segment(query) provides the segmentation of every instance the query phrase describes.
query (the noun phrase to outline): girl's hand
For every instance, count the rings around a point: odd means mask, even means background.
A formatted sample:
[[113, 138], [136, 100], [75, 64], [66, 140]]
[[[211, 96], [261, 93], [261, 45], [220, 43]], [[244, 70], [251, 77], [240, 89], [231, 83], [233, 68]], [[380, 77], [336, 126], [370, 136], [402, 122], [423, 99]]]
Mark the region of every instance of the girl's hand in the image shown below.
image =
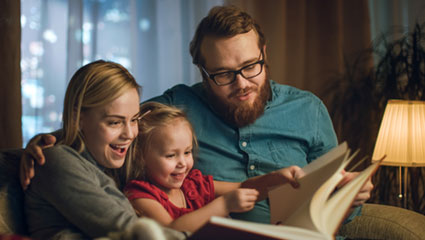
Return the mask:
[[297, 180], [305, 175], [304, 171], [299, 167], [297, 166], [289, 166], [291, 167], [283, 168], [281, 169], [276, 171], [275, 173], [277, 173], [280, 178], [275, 184], [291, 183], [292, 187], [297, 188], [299, 187], [299, 184]]
[[259, 194], [258, 190], [245, 188], [240, 188], [235, 190], [234, 190], [227, 193], [223, 195], [223, 197], [225, 201], [226, 208], [230, 214], [231, 211], [232, 212], [245, 212], [251, 210], [254, 206]]

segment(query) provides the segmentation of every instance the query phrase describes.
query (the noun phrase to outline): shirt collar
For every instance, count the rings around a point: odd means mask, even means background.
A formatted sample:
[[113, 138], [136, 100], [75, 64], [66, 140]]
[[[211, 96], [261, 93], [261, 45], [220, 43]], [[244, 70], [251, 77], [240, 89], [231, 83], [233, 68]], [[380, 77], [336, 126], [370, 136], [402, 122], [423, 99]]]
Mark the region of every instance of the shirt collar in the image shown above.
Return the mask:
[[84, 158], [85, 158], [91, 163], [97, 167], [102, 171], [106, 170], [105, 169], [105, 167], [99, 164], [98, 163], [87, 149], [86, 147], [81, 154]]

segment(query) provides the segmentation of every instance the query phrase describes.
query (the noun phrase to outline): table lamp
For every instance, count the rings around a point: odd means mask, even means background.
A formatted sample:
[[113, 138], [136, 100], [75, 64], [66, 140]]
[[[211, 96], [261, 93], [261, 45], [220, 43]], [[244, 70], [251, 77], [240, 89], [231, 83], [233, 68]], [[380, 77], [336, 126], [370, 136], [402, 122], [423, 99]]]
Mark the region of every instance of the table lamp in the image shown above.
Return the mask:
[[[386, 158], [383, 160], [382, 165], [399, 167], [399, 198], [403, 198], [403, 204], [406, 209], [407, 183], [407, 171], [408, 167], [421, 167], [425, 166], [425, 101], [395, 100], [389, 100], [386, 107], [379, 131], [372, 158], [372, 161], [376, 161], [386, 154]], [[404, 180], [402, 177], [402, 168], [404, 168]], [[404, 182], [404, 188], [402, 192], [402, 182]]]

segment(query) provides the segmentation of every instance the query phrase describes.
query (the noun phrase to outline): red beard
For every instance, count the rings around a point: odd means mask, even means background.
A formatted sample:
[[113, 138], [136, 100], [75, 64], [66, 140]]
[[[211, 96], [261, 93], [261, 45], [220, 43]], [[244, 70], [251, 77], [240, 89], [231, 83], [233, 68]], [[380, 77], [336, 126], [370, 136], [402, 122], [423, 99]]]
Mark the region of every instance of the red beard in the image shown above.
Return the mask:
[[209, 83], [205, 83], [204, 79], [204, 86], [206, 86], [206, 90], [208, 99], [214, 109], [226, 122], [239, 128], [246, 126], [255, 122], [264, 112], [265, 106], [271, 95], [270, 83], [268, 79], [266, 73], [266, 78], [265, 82], [258, 91], [258, 88], [253, 88], [241, 89], [230, 94], [230, 97], [236, 96], [242, 93], [252, 91], [256, 91], [259, 93], [251, 106], [247, 103], [237, 104], [226, 102], [221, 99], [214, 94], [210, 88]]

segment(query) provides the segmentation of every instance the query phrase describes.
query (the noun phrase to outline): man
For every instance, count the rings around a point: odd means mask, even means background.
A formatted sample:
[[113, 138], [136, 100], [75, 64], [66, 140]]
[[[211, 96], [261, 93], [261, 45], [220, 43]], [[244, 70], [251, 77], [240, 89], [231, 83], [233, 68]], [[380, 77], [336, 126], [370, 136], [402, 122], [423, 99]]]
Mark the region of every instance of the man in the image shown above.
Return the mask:
[[[323, 103], [311, 93], [288, 86], [279, 84], [269, 79], [269, 71], [267, 63], [266, 40], [260, 28], [248, 14], [234, 7], [225, 6], [212, 8], [209, 13], [200, 23], [190, 44], [190, 52], [203, 77], [203, 81], [190, 87], [185, 85], [178, 85], [168, 90], [164, 94], [148, 101], [156, 101], [184, 108], [194, 127], [199, 144], [196, 167], [204, 173], [213, 175], [215, 180], [240, 182], [252, 177], [292, 165], [304, 166], [337, 145], [337, 141], [329, 115]], [[269, 223], [269, 207], [267, 201], [261, 201], [252, 211], [232, 215], [232, 217], [251, 221]], [[363, 203], [369, 198], [372, 185], [370, 180], [358, 195], [353, 205], [353, 209]], [[351, 180], [356, 174], [347, 173], [344, 182]], [[357, 214], [359, 209], [355, 210], [353, 216]]]
[[[265, 39], [262, 30], [248, 14], [234, 7], [214, 7], [199, 24], [190, 46], [193, 63], [198, 66], [204, 81], [192, 86], [178, 85], [167, 91], [161, 96], [149, 100], [174, 105], [185, 109], [195, 129], [199, 143], [198, 163], [194, 166], [206, 174], [212, 174], [215, 180], [240, 182], [250, 177], [264, 174], [274, 170], [292, 165], [304, 166], [337, 145], [337, 141], [330, 118], [324, 105], [319, 99], [310, 93], [287, 86], [278, 84], [269, 80]], [[256, 205], [254, 210], [244, 213], [231, 215], [235, 218], [266, 223], [270, 222], [268, 201], [262, 201]], [[356, 200], [355, 207], [368, 199], [372, 187], [370, 181]]]

